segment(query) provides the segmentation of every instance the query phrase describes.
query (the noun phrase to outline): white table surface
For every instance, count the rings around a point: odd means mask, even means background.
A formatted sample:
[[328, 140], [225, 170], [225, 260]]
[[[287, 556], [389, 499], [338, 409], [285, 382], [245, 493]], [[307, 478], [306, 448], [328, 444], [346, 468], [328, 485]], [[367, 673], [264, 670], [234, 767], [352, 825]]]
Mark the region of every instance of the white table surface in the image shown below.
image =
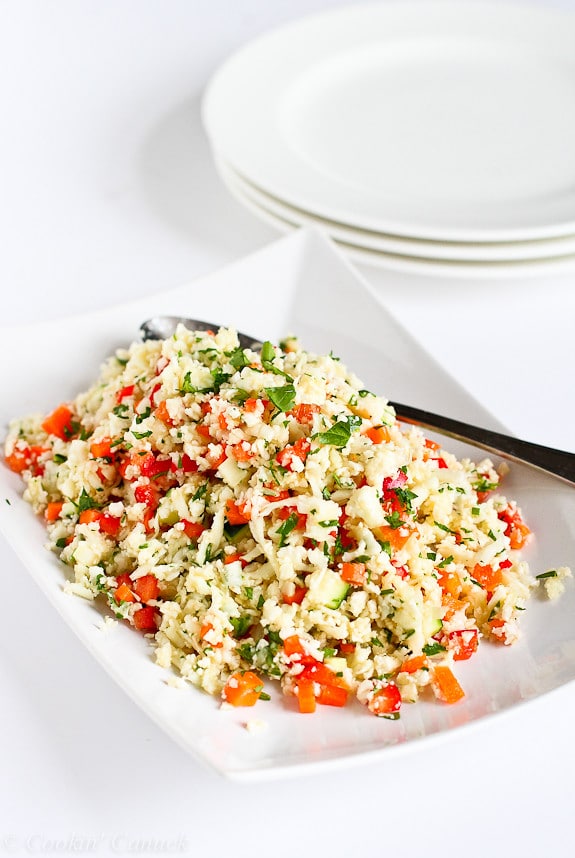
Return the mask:
[[[362, 854], [417, 858], [431, 852], [447, 856], [572, 856], [575, 687], [564, 688], [482, 728], [379, 765], [259, 786], [236, 786], [195, 764], [135, 707], [82, 648], [50, 607], [6, 544], [0, 543], [3, 607], [0, 629], [0, 854], [184, 854], [210, 856], [349, 856]], [[216, 176], [199, 118], [200, 93], [211, 72], [232, 49], [263, 30], [299, 15], [339, 4], [317, 0], [0, 0], [0, 274], [3, 321], [40, 320], [100, 307], [183, 283], [260, 247], [277, 236], [231, 199]], [[544, 443], [575, 449], [575, 398], [573, 394], [575, 276], [500, 282], [456, 282], [400, 275], [365, 268], [362, 272], [377, 286], [388, 308], [452, 374], [515, 432]], [[575, 11], [575, 0], [553, 4]]]

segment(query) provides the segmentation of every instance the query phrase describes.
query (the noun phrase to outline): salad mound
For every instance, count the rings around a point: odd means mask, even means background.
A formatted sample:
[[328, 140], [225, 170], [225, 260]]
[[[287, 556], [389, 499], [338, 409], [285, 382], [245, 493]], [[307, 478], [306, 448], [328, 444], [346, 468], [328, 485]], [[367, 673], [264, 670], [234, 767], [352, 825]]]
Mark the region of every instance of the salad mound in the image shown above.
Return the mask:
[[[268, 697], [263, 680], [276, 679], [302, 712], [312, 712], [318, 704], [342, 706], [354, 695], [375, 714], [396, 719], [404, 702], [415, 702], [422, 692], [452, 704], [464, 696], [453, 665], [474, 655], [483, 638], [510, 645], [518, 638], [518, 619], [536, 582], [518, 553], [531, 533], [516, 504], [499, 492], [500, 475], [490, 461], [459, 460], [414, 427], [401, 427], [387, 401], [371, 392], [333, 356], [310, 355], [292, 338], [277, 347], [266, 341], [260, 353], [242, 349], [233, 329], [202, 333], [180, 327], [170, 340], [134, 344], [107, 360], [95, 385], [49, 415], [13, 421], [6, 444], [6, 461], [26, 482], [25, 497], [46, 520], [50, 547], [71, 570], [68, 591], [87, 599], [106, 599], [114, 615], [147, 634], [154, 643], [156, 662], [230, 704], [244, 706]], [[570, 571], [564, 568], [541, 573], [550, 595], [557, 595]]]

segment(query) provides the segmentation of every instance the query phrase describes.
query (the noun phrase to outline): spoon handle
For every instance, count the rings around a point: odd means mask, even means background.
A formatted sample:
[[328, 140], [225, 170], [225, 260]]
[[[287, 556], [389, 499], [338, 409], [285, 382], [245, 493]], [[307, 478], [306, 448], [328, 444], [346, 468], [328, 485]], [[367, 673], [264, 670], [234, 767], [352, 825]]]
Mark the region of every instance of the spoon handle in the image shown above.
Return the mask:
[[469, 442], [492, 453], [531, 465], [541, 470], [552, 474], [575, 486], [575, 454], [544, 446], [512, 437], [502, 433], [482, 428], [396, 402], [389, 402], [394, 408], [399, 420], [432, 430], [464, 442]]

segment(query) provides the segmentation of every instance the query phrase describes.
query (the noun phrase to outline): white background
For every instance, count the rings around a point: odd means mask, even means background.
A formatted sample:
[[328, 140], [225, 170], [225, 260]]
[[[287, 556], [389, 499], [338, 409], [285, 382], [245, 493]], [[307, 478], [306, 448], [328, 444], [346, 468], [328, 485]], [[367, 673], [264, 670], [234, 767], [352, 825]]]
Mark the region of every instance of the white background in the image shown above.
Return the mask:
[[[0, 854], [147, 854], [186, 854], [208, 856], [349, 856], [363, 854], [413, 858], [433, 853], [448, 856], [572, 856], [575, 689], [566, 688], [467, 734], [379, 765], [260, 786], [233, 786], [190, 760], [137, 709], [81, 648], [29, 579], [7, 545], [0, 544], [2, 603], [0, 627]], [[261, 31], [304, 13], [343, 4], [312, 0], [6, 0], [0, 3], [0, 271], [3, 324], [68, 315], [178, 285], [252, 251], [277, 237], [231, 199], [215, 175], [199, 118], [200, 94], [211, 72], [236, 47]], [[573, 393], [575, 276], [501, 282], [456, 282], [364, 270], [391, 311], [449, 371], [516, 433], [573, 450], [575, 410]], [[575, 10], [574, 1], [553, 4]]]

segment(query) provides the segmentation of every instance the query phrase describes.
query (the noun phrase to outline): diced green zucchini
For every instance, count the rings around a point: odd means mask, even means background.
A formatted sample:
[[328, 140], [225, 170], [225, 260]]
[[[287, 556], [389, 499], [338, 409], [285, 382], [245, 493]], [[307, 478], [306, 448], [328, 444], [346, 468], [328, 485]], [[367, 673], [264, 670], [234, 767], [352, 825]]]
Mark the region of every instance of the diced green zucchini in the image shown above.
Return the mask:
[[342, 580], [341, 576], [337, 573], [331, 570], [326, 570], [322, 575], [321, 579], [315, 584], [313, 595], [315, 601], [331, 609], [337, 609], [345, 598], [349, 590], [349, 584]]
[[248, 524], [233, 526], [225, 524], [224, 530], [228, 540], [232, 544], [237, 545], [245, 538], [249, 537], [251, 534], [250, 528]]
[[428, 640], [440, 631], [443, 627], [443, 623], [441, 619], [432, 615], [430, 615], [425, 618], [423, 625], [423, 628], [425, 639]]
[[173, 509], [169, 509], [160, 507], [158, 514], [158, 520], [160, 525], [167, 526], [172, 526], [177, 523], [180, 519], [180, 517], [177, 510]]

